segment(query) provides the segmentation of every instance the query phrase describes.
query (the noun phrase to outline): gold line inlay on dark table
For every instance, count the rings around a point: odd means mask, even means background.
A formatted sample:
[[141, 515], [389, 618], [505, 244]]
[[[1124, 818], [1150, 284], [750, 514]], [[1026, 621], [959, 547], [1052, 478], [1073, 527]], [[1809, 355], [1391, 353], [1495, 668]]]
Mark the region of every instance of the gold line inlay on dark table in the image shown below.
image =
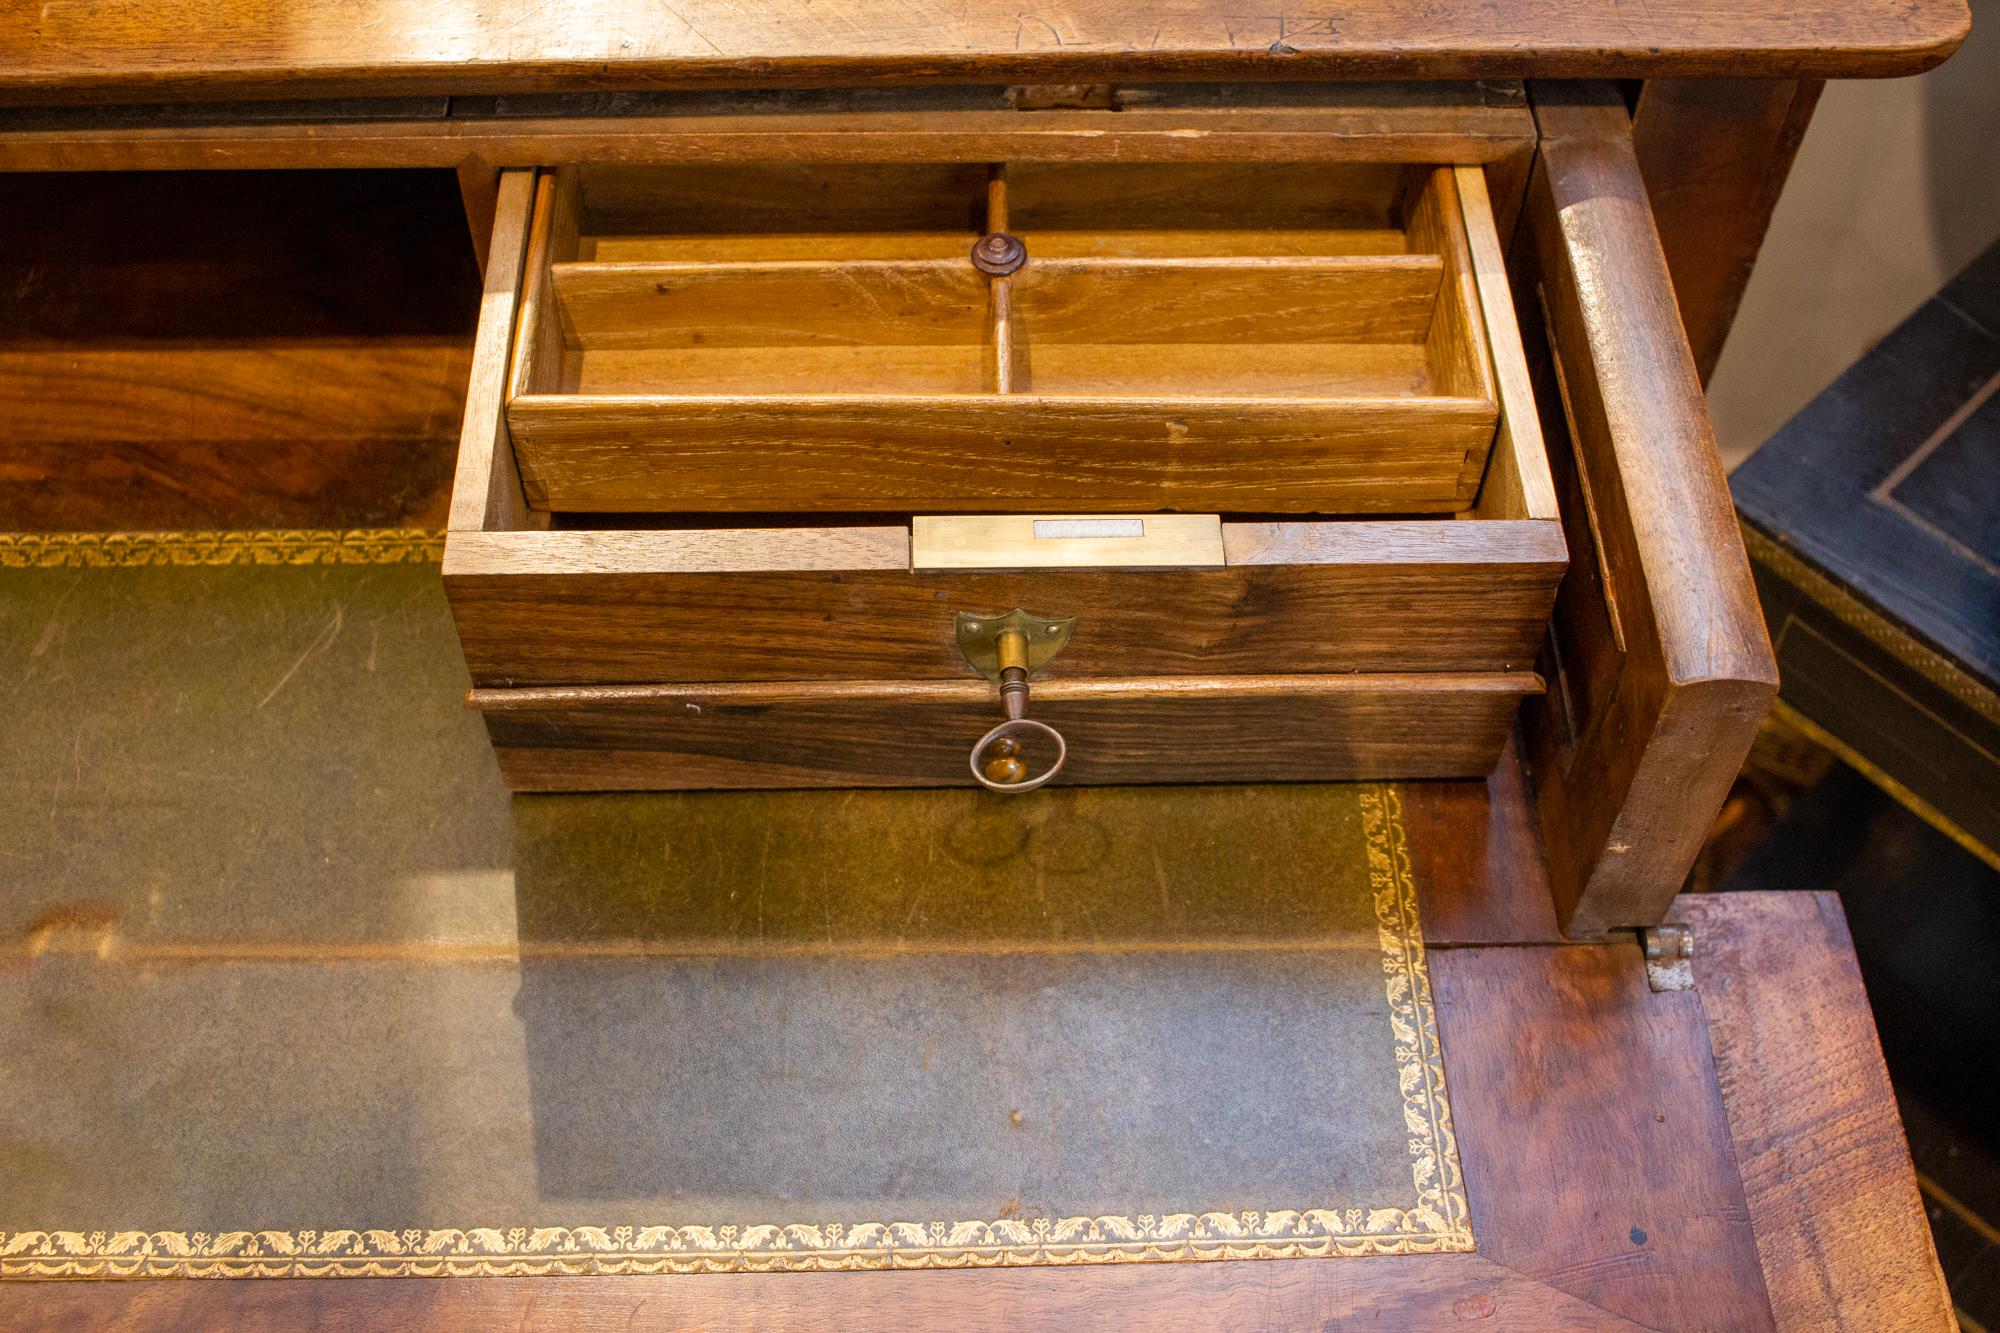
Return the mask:
[[436, 563], [442, 559], [444, 533], [434, 530], [388, 528], [341, 530], [293, 529], [111, 533], [0, 533], [0, 568], [121, 568], [157, 566], [193, 566]]

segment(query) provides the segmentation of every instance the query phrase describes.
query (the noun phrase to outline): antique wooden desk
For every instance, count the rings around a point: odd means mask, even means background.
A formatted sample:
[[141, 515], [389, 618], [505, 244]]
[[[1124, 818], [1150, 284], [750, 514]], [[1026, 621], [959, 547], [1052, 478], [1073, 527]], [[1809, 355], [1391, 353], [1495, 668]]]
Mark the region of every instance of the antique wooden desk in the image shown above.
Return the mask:
[[[0, 1292], [15, 1322], [176, 1326], [363, 1320], [453, 1327], [535, 1317], [579, 1328], [638, 1322], [808, 1326], [837, 1303], [854, 1323], [1197, 1322], [1215, 1326], [1486, 1321], [1509, 1327], [1938, 1327], [1951, 1320], [1837, 904], [1814, 897], [1680, 900], [1675, 895], [1774, 691], [1776, 674], [1701, 395], [1822, 79], [1914, 74], [1949, 55], [1969, 22], [1960, 0], [1895, 5], [1415, 4], [1252, 14], [1208, 2], [925, 8], [865, 0], [784, 10], [714, 3], [460, 6], [175, 2], [141, 7], [36, 6], [0, 22], [0, 168], [11, 172], [455, 167], [486, 281], [445, 563], [481, 704], [516, 785], [579, 785], [527, 736], [536, 725], [638, 727], [648, 754], [687, 758], [684, 741], [626, 717], [654, 649], [616, 618], [542, 653], [508, 655], [535, 628], [696, 576], [665, 531], [618, 550], [548, 524], [562, 461], [517, 475], [524, 425], [554, 426], [512, 402], [536, 372], [511, 335], [564, 215], [535, 212], [581, 170], [685, 193], [706, 170], [775, 162], [802, 170], [996, 164], [1156, 171], [1267, 200], [1307, 173], [1440, 168], [1462, 197], [1482, 197], [1465, 270], [1491, 324], [1519, 329], [1522, 350], [1493, 358], [1502, 427], [1468, 524], [1371, 524], [1365, 548], [1256, 522], [1229, 539], [1334, 571], [1333, 618], [1310, 633], [1274, 615], [1286, 668], [1229, 638], [1260, 628], [1258, 585], [1239, 588], [1219, 624], [1191, 626], [1231, 661], [1229, 676], [1196, 681], [1258, 737], [1261, 767], [1213, 769], [1218, 778], [1379, 776], [1363, 758], [1315, 767], [1284, 735], [1296, 701], [1270, 672], [1323, 672], [1327, 725], [1360, 739], [1396, 732], [1395, 776], [1495, 770], [1491, 778], [1412, 784], [1406, 803], [1480, 1253], [1413, 1258], [1096, 1270], [567, 1282], [80, 1284]], [[1652, 992], [1634, 936], [1672, 919], [1692, 926], [1694, 989]], [[1157, 741], [1172, 712], [1142, 715], [1100, 781], [1221, 754]], [[916, 704], [895, 690], [844, 708], [859, 724], [810, 732], [821, 756], [838, 756]], [[1153, 624], [1119, 639], [1129, 680], [1173, 659]], [[762, 742], [704, 755], [729, 785], [759, 785]], [[1094, 660], [1052, 702], [1086, 708], [1110, 667]], [[852, 638], [786, 649], [832, 654], [834, 683], [857, 676]], [[1650, 1200], [1651, 1229], [1605, 1225], [1632, 1196]], [[925, 695], [955, 725], [986, 693]], [[1449, 692], [1459, 713], [1408, 712], [1424, 690]], [[1683, 935], [1654, 931], [1647, 947], [1671, 956]]]

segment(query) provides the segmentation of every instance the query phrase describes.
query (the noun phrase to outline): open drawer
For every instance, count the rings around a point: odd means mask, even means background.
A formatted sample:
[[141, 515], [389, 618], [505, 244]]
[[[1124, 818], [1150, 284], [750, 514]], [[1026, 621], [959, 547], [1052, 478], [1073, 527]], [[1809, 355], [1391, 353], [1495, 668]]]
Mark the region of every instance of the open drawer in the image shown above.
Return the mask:
[[[1522, 699], [1543, 689], [1534, 665], [1567, 556], [1482, 172], [1432, 164], [1117, 168], [981, 163], [953, 166], [627, 168], [511, 173], [504, 181], [445, 573], [473, 682], [510, 784], [529, 789], [969, 783], [967, 747], [1001, 716], [994, 688], [967, 664], [954, 633], [959, 613], [1073, 617], [1074, 634], [1033, 681], [1033, 714], [1069, 737], [1068, 782], [1463, 776], [1492, 770]], [[1026, 267], [994, 279], [966, 258], [1001, 209], [1031, 249]], [[950, 539], [991, 508], [1027, 509], [1016, 543]], [[941, 308], [898, 289], [914, 271], [961, 292]], [[1048, 293], [1079, 281], [1103, 287], [1102, 299], [1066, 307]]]
[[[529, 504], [552, 512], [945, 511], [1064, 509], [1417, 513], [1466, 510], [1478, 493], [1498, 412], [1462, 203], [1451, 168], [1408, 164], [1100, 164], [980, 163], [558, 168], [538, 188], [506, 415]], [[1490, 237], [1493, 222], [1482, 201], [1470, 226]]]
[[[1561, 921], [1572, 935], [1659, 921], [1683, 879], [1775, 690], [1775, 672], [1618, 90], [1607, 85], [1546, 85], [1522, 133], [1457, 134], [1402, 111], [1354, 118], [1328, 136], [1301, 135], [1297, 117], [1233, 126], [1225, 147], [1176, 129], [1175, 112], [1115, 113], [1051, 137], [1006, 128], [1004, 161], [950, 161], [968, 141], [948, 125], [855, 167], [848, 147], [778, 167], [748, 138], [693, 165], [628, 153], [616, 165], [503, 176], [446, 553], [445, 581], [475, 688], [507, 780], [518, 789], [965, 784], [970, 741], [1002, 715], [995, 690], [957, 647], [958, 614], [1074, 617], [1066, 649], [1033, 673], [1031, 713], [1070, 737], [1066, 782], [1157, 782], [1468, 776], [1491, 771], [1519, 721]], [[590, 305], [592, 287], [626, 266], [778, 285], [854, 264], [955, 265], [949, 339], [891, 320], [814, 305], [677, 301], [675, 277]], [[1213, 523], [1197, 552], [1116, 558], [1111, 540], [1061, 559], [1040, 559], [1033, 542], [940, 561], [918, 518], [969, 524], [1009, 512], [1112, 517], [1117, 532], [1171, 518]], [[1255, 283], [1400, 282], [1423, 271], [1429, 320], [1377, 325], [1300, 300], [1278, 321], [1256, 302], [1188, 287], [1145, 317], [1167, 271]], [[1066, 283], [1132, 280], [1114, 317], [1086, 303], [1057, 318], [1026, 295], [1037, 263]], [[1004, 284], [968, 273], [962, 258], [1002, 213], [1031, 256]], [[1264, 411], [1287, 414], [1319, 447], [1231, 436]], [[1064, 415], [1063, 430], [1014, 437], [1010, 413]], [[1144, 427], [1090, 434], [1107, 401]], [[1398, 450], [1378, 427], [1425, 422]]]

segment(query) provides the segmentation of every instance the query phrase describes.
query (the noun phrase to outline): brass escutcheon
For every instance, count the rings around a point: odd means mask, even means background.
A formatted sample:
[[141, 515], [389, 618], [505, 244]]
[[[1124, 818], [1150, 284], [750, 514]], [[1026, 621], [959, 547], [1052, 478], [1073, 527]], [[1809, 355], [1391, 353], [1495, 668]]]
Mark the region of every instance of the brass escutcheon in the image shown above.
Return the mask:
[[967, 662], [984, 677], [997, 683], [1000, 679], [1001, 667], [999, 641], [1002, 635], [1011, 631], [1022, 635], [1026, 645], [1026, 669], [1031, 673], [1039, 669], [1063, 650], [1069, 640], [1075, 617], [1040, 617], [1017, 608], [1003, 614], [959, 613], [956, 618], [956, 638], [959, 649]]

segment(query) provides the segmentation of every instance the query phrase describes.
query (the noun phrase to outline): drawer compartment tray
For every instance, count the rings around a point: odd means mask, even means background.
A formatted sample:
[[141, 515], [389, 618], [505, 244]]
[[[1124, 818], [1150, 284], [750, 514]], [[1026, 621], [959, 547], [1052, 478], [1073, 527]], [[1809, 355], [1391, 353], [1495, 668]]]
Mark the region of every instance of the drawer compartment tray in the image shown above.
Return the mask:
[[[506, 412], [529, 506], [553, 512], [997, 511], [1031, 508], [1417, 514], [1464, 510], [1475, 500], [1499, 413], [1467, 230], [1492, 232], [1491, 213], [1464, 208], [1452, 169], [1367, 164], [1206, 172], [1168, 165], [1075, 169], [994, 163], [935, 168], [711, 168], [699, 173], [575, 167], [546, 174], [538, 189]], [[1012, 274], [983, 273], [970, 259], [974, 241], [1012, 226], [1029, 258]], [[1215, 190], [1273, 194], [1228, 226]]]

